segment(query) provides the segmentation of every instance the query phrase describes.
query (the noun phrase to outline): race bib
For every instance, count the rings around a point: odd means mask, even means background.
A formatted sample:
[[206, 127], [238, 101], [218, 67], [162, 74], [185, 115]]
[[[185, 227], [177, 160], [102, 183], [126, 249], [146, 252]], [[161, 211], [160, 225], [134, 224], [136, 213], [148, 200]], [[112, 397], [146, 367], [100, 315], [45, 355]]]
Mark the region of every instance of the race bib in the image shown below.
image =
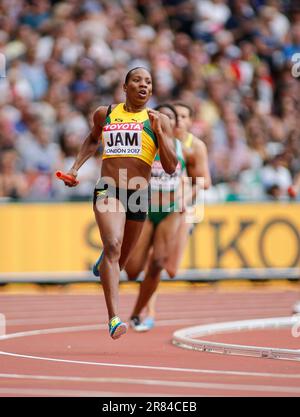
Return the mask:
[[111, 155], [140, 155], [142, 152], [142, 139], [143, 123], [113, 123], [103, 127], [103, 132], [104, 154], [108, 156]]
[[175, 171], [172, 175], [167, 174], [164, 170], [160, 161], [154, 161], [152, 166], [150, 183], [152, 191], [171, 191], [177, 189], [180, 183], [181, 170], [179, 162]]

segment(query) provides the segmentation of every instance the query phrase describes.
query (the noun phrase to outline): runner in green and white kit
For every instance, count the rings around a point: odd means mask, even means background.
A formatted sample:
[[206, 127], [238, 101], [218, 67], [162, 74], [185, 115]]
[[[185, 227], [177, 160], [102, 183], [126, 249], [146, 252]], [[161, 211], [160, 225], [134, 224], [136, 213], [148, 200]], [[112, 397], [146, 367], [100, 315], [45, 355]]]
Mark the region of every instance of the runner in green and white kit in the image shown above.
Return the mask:
[[[181, 225], [183, 213], [179, 205], [179, 191], [183, 177], [186, 176], [186, 167], [181, 142], [174, 138], [176, 152], [178, 163], [175, 172], [171, 175], [167, 174], [164, 170], [160, 161], [159, 155], [156, 156], [152, 166], [150, 183], [151, 191], [151, 204], [145, 224], [133, 255], [129, 260], [125, 268], [129, 279], [136, 279], [143, 270], [145, 270], [145, 276], [140, 288], [139, 294], [131, 316], [130, 326], [138, 331], [143, 331], [148, 330], [140, 320], [140, 314], [156, 290], [160, 281], [160, 277], [162, 270], [166, 268], [167, 261], [170, 256], [170, 242], [174, 241]], [[177, 114], [175, 108], [171, 105], [165, 104], [160, 106], [156, 109], [168, 116], [174, 129], [177, 124]]]
[[[152, 200], [150, 208], [148, 212], [148, 219], [153, 223], [154, 227], [157, 227], [161, 221], [173, 212], [179, 211], [179, 201], [174, 197], [179, 188], [182, 175], [184, 175], [186, 171], [186, 166], [182, 150], [182, 145], [179, 140], [175, 139], [175, 147], [178, 163], [176, 170], [172, 175], [166, 174], [163, 168], [158, 153], [156, 156], [152, 166], [150, 183]], [[172, 199], [172, 193], [174, 196]]]
[[[180, 193], [172, 192], [176, 187], [171, 188], [172, 176], [165, 176], [161, 172], [161, 177], [165, 179], [165, 183], [170, 183], [169, 190], [166, 185], [160, 194], [159, 211], [155, 211], [155, 198], [152, 199], [152, 207], [149, 214], [149, 220], [146, 221], [133, 257], [129, 261], [126, 269], [130, 279], [135, 279], [142, 270], [146, 268], [145, 279], [141, 286], [140, 292], [134, 309], [131, 316], [130, 326], [137, 331], [148, 331], [154, 326], [155, 306], [155, 292], [159, 283], [161, 270], [165, 269], [171, 278], [176, 276], [189, 235], [193, 229], [193, 224], [189, 224], [192, 216], [197, 223], [197, 190], [210, 188], [211, 180], [208, 165], [207, 150], [204, 142], [190, 133], [192, 122], [192, 109], [184, 103], [180, 102], [172, 106], [177, 115], [177, 122], [174, 128], [174, 136], [180, 140], [180, 146], [176, 145], [178, 163], [177, 170], [181, 163], [181, 181], [185, 182], [187, 175], [193, 182], [183, 194], [182, 187], [178, 187]], [[161, 207], [165, 208], [164, 199], [171, 195], [169, 206], [171, 214], [164, 212]], [[156, 165], [153, 165], [153, 177], [150, 183], [155, 186], [155, 175], [159, 177], [159, 169], [156, 174]], [[139, 315], [146, 306], [147, 308], [146, 318], [141, 324]], [[160, 258], [159, 271], [155, 275], [155, 262]], [[179, 201], [183, 206], [181, 213], [175, 212]], [[203, 183], [197, 184], [197, 178], [202, 178]], [[166, 113], [167, 109], [163, 106], [160, 111]], [[188, 211], [189, 222], [185, 220]], [[157, 193], [153, 193], [154, 198]]]

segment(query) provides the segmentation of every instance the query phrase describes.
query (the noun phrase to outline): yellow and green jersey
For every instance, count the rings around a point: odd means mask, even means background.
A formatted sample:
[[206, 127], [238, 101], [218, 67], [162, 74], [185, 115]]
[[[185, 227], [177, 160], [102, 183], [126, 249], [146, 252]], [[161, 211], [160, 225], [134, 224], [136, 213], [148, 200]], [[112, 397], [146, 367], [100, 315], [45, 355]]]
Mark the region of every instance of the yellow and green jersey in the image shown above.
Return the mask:
[[183, 142], [185, 143], [183, 143], [185, 148], [191, 148], [192, 146], [193, 141], [194, 137], [192, 133], [188, 133], [187, 139]]
[[122, 157], [131, 158], [137, 158], [142, 160], [151, 167], [158, 149], [158, 144], [156, 136], [152, 130], [150, 121], [148, 115], [147, 108], [141, 111], [136, 113], [127, 112], [124, 108], [124, 103], [120, 103], [115, 107], [107, 117], [102, 132], [103, 154], [102, 159]]

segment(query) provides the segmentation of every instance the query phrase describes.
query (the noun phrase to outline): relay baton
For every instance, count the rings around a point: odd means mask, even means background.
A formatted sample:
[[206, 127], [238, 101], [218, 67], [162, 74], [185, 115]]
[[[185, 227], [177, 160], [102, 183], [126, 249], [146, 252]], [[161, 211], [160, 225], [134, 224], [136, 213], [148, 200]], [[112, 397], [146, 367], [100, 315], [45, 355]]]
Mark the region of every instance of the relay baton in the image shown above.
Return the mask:
[[297, 192], [295, 188], [296, 187], [290, 186], [287, 191], [288, 191], [289, 196], [292, 198], [296, 198], [297, 196]]
[[71, 175], [66, 174], [60, 171], [56, 171], [56, 177], [63, 181], [65, 181], [69, 183], [71, 185], [77, 185], [79, 182], [76, 178]]

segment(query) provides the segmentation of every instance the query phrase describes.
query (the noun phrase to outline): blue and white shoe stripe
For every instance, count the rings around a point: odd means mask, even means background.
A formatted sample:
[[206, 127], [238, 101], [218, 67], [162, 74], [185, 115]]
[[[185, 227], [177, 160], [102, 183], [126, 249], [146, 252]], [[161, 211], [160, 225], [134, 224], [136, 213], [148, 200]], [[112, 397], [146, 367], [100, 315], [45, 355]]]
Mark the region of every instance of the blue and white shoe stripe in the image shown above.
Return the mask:
[[92, 270], [94, 275], [97, 277], [99, 277], [100, 276], [99, 271], [99, 266], [102, 260], [104, 255], [104, 251], [102, 251], [99, 257], [93, 266]]

